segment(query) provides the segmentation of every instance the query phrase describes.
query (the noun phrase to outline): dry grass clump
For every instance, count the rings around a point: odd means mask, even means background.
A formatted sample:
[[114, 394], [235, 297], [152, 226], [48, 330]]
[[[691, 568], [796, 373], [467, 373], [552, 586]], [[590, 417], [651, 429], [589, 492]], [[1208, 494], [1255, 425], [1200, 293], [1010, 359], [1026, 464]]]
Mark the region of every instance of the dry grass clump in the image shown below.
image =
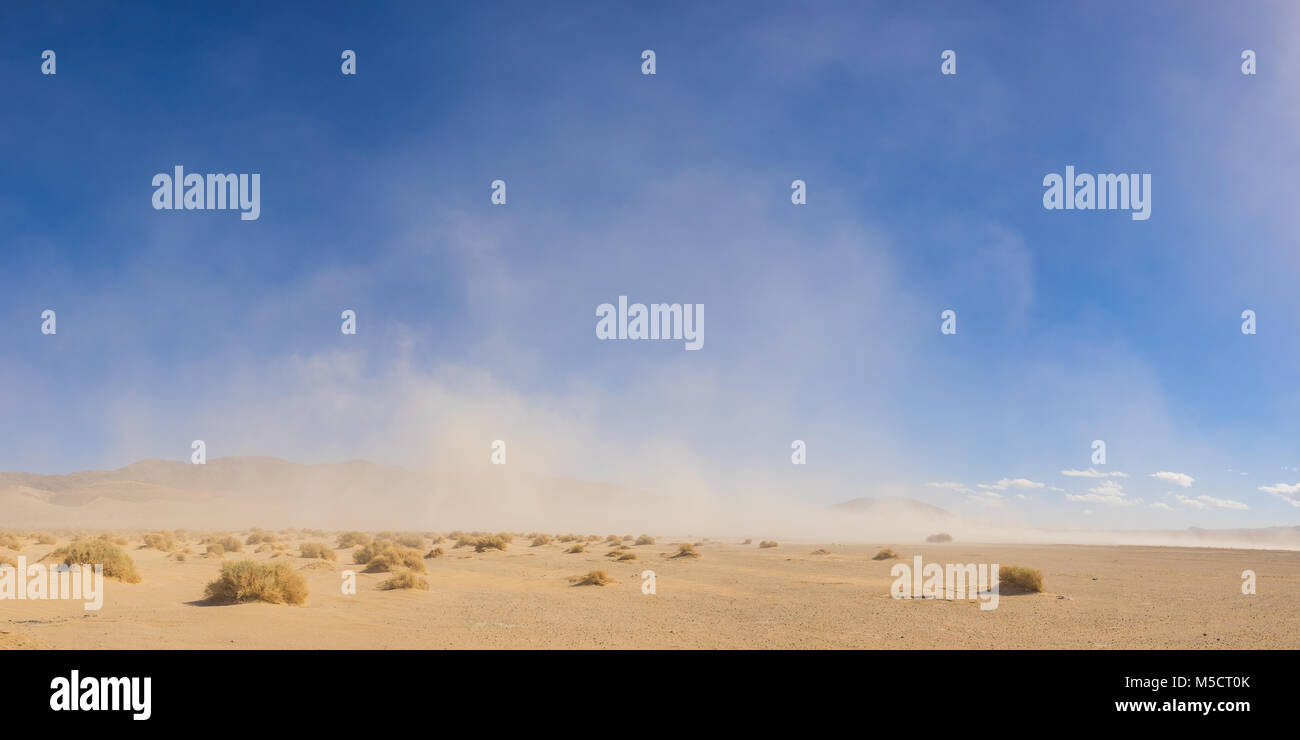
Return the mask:
[[564, 535], [557, 535], [556, 538], [560, 543], [566, 543], [578, 541], [584, 539], [578, 535], [572, 534], [566, 534]]
[[403, 535], [396, 538], [396, 543], [404, 547], [416, 549], [422, 549], [424, 544], [424, 537], [419, 535]]
[[220, 558], [224, 557], [225, 549], [221, 544], [213, 543], [207, 545], [206, 550], [206, 556], [214, 558]]
[[427, 553], [424, 557], [427, 559], [433, 559], [441, 557], [446, 553], [442, 547], [435, 547]]
[[890, 548], [884, 548], [879, 551], [873, 556], [872, 560], [880, 560], [895, 559], [900, 556]]
[[97, 538], [106, 541], [121, 547], [125, 547], [129, 544], [129, 540], [125, 537], [108, 534], [102, 534]]
[[697, 558], [702, 557], [700, 553], [696, 551], [694, 546], [690, 543], [679, 543], [677, 552], [670, 557], [675, 558], [683, 558], [687, 557], [692, 558]]
[[584, 586], [589, 585], [602, 586], [618, 582], [602, 570], [592, 570], [584, 576], [574, 577], [570, 579], [574, 586]]
[[530, 546], [533, 547], [548, 545], [553, 542], [553, 537], [548, 534], [538, 534], [533, 536]]
[[833, 554], [829, 550], [822, 548], [818, 548], [820, 549], [815, 550], [810, 553], [812, 555], [826, 555]]
[[339, 534], [336, 544], [336, 548], [345, 549], [357, 546], [365, 546], [371, 544], [372, 540], [370, 536], [361, 532], [352, 531]]
[[645, 534], [642, 534], [635, 540], [634, 544], [638, 546], [645, 545], [655, 545], [655, 538]]
[[476, 538], [473, 542], [473, 546], [476, 552], [482, 553], [489, 549], [493, 549], [505, 551], [510, 541], [500, 535], [488, 535]]
[[567, 554], [572, 554], [583, 553], [587, 552], [586, 546], [582, 543], [575, 543], [564, 552]]
[[779, 546], [779, 542], [768, 540], [764, 540], [759, 543], [758, 547], [761, 549], [771, 548], [775, 548]]
[[1042, 575], [1041, 571], [1019, 566], [1010, 565], [1001, 565], [999, 569], [999, 585], [1001, 593], [1011, 592], [1036, 593], [1043, 591]]
[[249, 545], [255, 545], [260, 544], [269, 545], [278, 541], [277, 536], [273, 533], [260, 530], [254, 530], [247, 538], [244, 544]]
[[623, 552], [617, 556], [617, 561], [623, 561], [636, 560], [637, 558], [636, 553], [630, 552]]
[[328, 560], [333, 561], [337, 560], [337, 553], [322, 543], [316, 542], [307, 542], [300, 545], [300, 557], [306, 558]]
[[57, 539], [54, 535], [47, 533], [39, 533], [34, 535], [33, 535], [38, 544], [43, 545], [53, 545], [57, 544]]
[[927, 536], [926, 541], [928, 543], [944, 543], [953, 541], [952, 535], [945, 533], [938, 533]]
[[328, 561], [318, 560], [312, 560], [298, 569], [301, 570], [331, 570], [336, 567]]
[[392, 544], [383, 540], [376, 540], [361, 546], [353, 552], [353, 562], [359, 565], [365, 565], [389, 547]]
[[107, 540], [94, 539], [76, 541], [51, 553], [48, 557], [62, 560], [65, 565], [81, 564], [86, 565], [103, 565], [103, 575], [127, 583], [139, 583], [141, 579], [135, 568], [133, 560], [121, 549]]
[[402, 568], [406, 568], [419, 573], [427, 572], [423, 556], [418, 550], [391, 545], [377, 553], [366, 562], [365, 572], [373, 573], [380, 572], [396, 572]]
[[379, 588], [383, 590], [397, 590], [404, 589], [429, 590], [430, 586], [428, 580], [422, 576], [420, 576], [411, 571], [407, 570], [396, 573], [391, 577], [381, 583]]
[[224, 536], [213, 541], [223, 548], [224, 552], [231, 553], [239, 553], [243, 551], [243, 544], [240, 540], [233, 536]]
[[740, 544], [747, 545], [752, 544], [752, 538], [747, 538]]
[[301, 574], [286, 563], [263, 565], [250, 560], [223, 564], [220, 576], [205, 587], [205, 596], [210, 602], [241, 603], [252, 601], [261, 601], [273, 604], [302, 604], [306, 602], [308, 591], [306, 580]]
[[15, 551], [22, 551], [22, 546], [17, 537], [10, 533], [6, 532], [0, 532], [0, 547], [6, 548]]

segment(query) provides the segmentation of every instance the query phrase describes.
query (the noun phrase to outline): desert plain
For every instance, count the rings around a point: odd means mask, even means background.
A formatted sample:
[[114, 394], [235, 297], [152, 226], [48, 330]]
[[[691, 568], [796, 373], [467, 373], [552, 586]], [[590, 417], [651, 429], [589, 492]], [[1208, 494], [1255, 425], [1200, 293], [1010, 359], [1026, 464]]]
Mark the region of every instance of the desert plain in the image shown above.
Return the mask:
[[[0, 600], [0, 648], [55, 649], [825, 649], [1246, 649], [1300, 647], [1300, 552], [1282, 550], [1052, 544], [783, 542], [766, 548], [754, 540], [656, 536], [654, 544], [634, 545], [635, 539], [583, 536], [586, 552], [568, 552], [576, 540], [535, 545], [522, 532], [502, 549], [477, 549], [421, 533], [420, 552], [443, 548], [437, 557], [424, 557], [420, 588], [385, 589], [393, 573], [367, 573], [354, 555], [361, 546], [339, 547], [338, 533], [277, 533], [275, 547], [245, 546], [241, 553], [207, 554], [200, 534], [182, 533], [168, 551], [145, 545], [143, 532], [114, 534], [140, 574], [138, 584], [107, 579], [102, 609], [88, 612], [78, 600]], [[996, 609], [981, 610], [976, 599], [894, 599], [891, 568], [920, 554], [926, 563], [994, 563], [1034, 568], [1042, 573], [1042, 592], [1002, 594]], [[205, 599], [205, 586], [220, 575], [223, 564], [242, 561], [289, 567], [303, 576], [308, 592], [303, 604], [233, 603]], [[61, 533], [44, 545], [32, 534], [16, 536], [17, 549], [0, 549], [0, 554], [38, 562], [81, 534]], [[318, 541], [333, 549], [336, 560], [301, 557], [301, 545]], [[574, 579], [601, 569], [613, 580], [605, 585], [575, 585]], [[1255, 594], [1243, 594], [1243, 571], [1256, 574]], [[699, 557], [673, 557], [682, 541], [691, 543]], [[355, 572], [356, 593], [343, 593], [344, 571]], [[654, 571], [654, 594], [643, 592], [643, 572]], [[874, 560], [882, 548], [891, 548], [899, 558]], [[635, 553], [636, 559], [618, 560], [609, 552]], [[244, 541], [249, 530], [228, 533]]]

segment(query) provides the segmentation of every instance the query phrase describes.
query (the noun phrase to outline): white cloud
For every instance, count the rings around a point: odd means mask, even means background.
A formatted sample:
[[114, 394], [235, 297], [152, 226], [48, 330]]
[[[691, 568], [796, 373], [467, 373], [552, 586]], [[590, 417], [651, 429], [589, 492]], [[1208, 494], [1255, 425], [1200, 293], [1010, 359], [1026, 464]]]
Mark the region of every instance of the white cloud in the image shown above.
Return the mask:
[[969, 491], [968, 500], [974, 503], [985, 506], [994, 507], [999, 507], [1004, 504], [1004, 500], [1001, 494], [991, 491]]
[[1296, 507], [1300, 507], [1300, 483], [1291, 484], [1279, 483], [1272, 486], [1259, 486], [1258, 489], [1264, 491], [1285, 501]]
[[1247, 510], [1248, 506], [1241, 502], [1231, 500], [1215, 498], [1207, 495], [1202, 495], [1195, 498], [1174, 494], [1174, 498], [1182, 505], [1199, 510], [1203, 510], [1211, 508], [1234, 510]]
[[1101, 472], [1091, 467], [1086, 470], [1077, 470], [1073, 469], [1061, 470], [1060, 474], [1070, 477], [1099, 478], [1124, 478], [1128, 477], [1126, 473], [1118, 471], [1112, 472]]
[[1004, 478], [993, 484], [978, 484], [978, 488], [989, 490], [1007, 490], [1012, 488], [1017, 489], [1035, 489], [1042, 488], [1046, 485], [1040, 482], [1036, 482], [1023, 478], [1012, 479]]
[[1163, 471], [1149, 475], [1151, 477], [1170, 482], [1185, 488], [1191, 486], [1196, 480], [1192, 477], [1183, 473]]
[[964, 493], [971, 493], [972, 491], [964, 483], [948, 481], [946, 482], [930, 482], [926, 484], [927, 486]]
[[1173, 512], [1174, 508], [1165, 503], [1161, 502], [1154, 502], [1150, 504], [1150, 508], [1164, 510]]
[[1071, 501], [1101, 503], [1113, 506], [1130, 506], [1142, 503], [1142, 499], [1129, 500], [1121, 485], [1113, 480], [1107, 479], [1097, 486], [1090, 489], [1088, 494], [1066, 494], [1066, 499]]

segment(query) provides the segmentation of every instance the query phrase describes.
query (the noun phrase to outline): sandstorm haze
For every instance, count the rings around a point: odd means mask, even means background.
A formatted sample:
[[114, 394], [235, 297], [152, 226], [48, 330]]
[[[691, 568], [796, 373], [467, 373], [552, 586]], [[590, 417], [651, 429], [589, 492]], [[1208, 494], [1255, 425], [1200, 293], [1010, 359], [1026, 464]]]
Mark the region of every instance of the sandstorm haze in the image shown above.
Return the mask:
[[[192, 440], [205, 440], [210, 463], [264, 457], [328, 467], [272, 484], [251, 473], [214, 513], [232, 526], [426, 522], [426, 526], [652, 529], [735, 536], [922, 537], [940, 521], [828, 514], [828, 506], [858, 498], [906, 498], [951, 512], [977, 537], [1033, 538], [1042, 533], [1293, 527], [1300, 511], [1300, 398], [1286, 369], [1300, 363], [1288, 318], [1300, 314], [1294, 287], [1294, 163], [1296, 7], [1282, 2], [1232, 14], [1211, 3], [1180, 3], [1176, 28], [1162, 21], [1169, 9], [1112, 3], [1052, 11], [945, 3], [885, 11], [853, 3], [733, 8], [684, 3], [562, 19], [540, 7], [510, 3], [485, 9], [324, 7], [313, 17], [271, 7], [243, 21], [210, 19], [205, 44], [162, 34], [153, 49], [100, 37], [106, 23], [148, 27], [143, 11], [88, 9], [72, 25], [25, 8], [4, 31], [5, 48], [43, 48], [51, 36], [88, 53], [53, 79], [14, 77], [15, 115], [3, 119], [15, 168], [31, 180], [6, 180], [5, 271], [0, 276], [0, 470], [60, 474], [187, 461]], [[1041, 181], [1064, 167], [1153, 173], [1152, 218], [1043, 211]], [[150, 209], [150, 177], [180, 164], [193, 171], [261, 173], [260, 219]], [[677, 341], [597, 341], [595, 308], [618, 299], [705, 305], [704, 349], [690, 353]], [[202, 503], [170, 498], [139, 509], [150, 522], [198, 516]], [[1107, 442], [1106, 480], [1063, 475], [1088, 468], [1093, 439]], [[55, 504], [8, 488], [18, 510], [50, 519]], [[334, 46], [361, 51], [360, 74], [341, 78]], [[1237, 71], [1241, 48], [1256, 48], [1267, 62], [1253, 79]], [[1088, 53], [1061, 58], [1079, 26], [1095, 30]], [[639, 53], [650, 45], [661, 55], [658, 74], [639, 75]], [[1261, 316], [1259, 334], [1242, 336], [1238, 317], [1247, 306]], [[37, 318], [46, 307], [58, 310], [58, 334], [40, 335]], [[938, 73], [941, 50], [958, 50], [958, 75]], [[118, 517], [108, 495], [79, 512]], [[958, 333], [939, 333], [941, 311], [957, 311]], [[342, 310], [356, 310], [358, 334], [340, 334]], [[506, 442], [508, 464], [490, 465], [492, 441]], [[492, 205], [490, 182], [508, 183], [508, 203]], [[807, 204], [791, 205], [793, 179], [807, 182]], [[807, 465], [791, 464], [792, 441], [807, 443]], [[1195, 480], [1189, 487], [1152, 476], [1166, 471]]]

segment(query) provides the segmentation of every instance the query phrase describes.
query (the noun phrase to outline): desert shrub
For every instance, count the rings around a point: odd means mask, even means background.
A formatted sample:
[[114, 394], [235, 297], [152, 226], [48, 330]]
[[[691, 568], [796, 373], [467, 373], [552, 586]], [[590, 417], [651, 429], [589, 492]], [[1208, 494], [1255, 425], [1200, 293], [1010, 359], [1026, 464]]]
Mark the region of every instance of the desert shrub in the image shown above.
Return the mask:
[[697, 552], [691, 543], [680, 543], [677, 552], [670, 557], [675, 558], [682, 558], [686, 557], [693, 558], [698, 558], [702, 556]]
[[873, 556], [872, 560], [880, 560], [895, 559], [899, 557], [898, 554], [889, 548], [884, 548], [879, 551]]
[[500, 532], [495, 536], [507, 544], [513, 544], [514, 538], [514, 534], [507, 532]]
[[564, 535], [557, 535], [556, 539], [561, 543], [567, 543], [577, 541], [582, 539], [580, 536], [572, 534], [566, 534]]
[[569, 580], [576, 586], [582, 586], [589, 585], [602, 586], [617, 582], [603, 570], [592, 570], [584, 576], [574, 577]]
[[645, 534], [641, 534], [635, 541], [634, 544], [639, 546], [644, 545], [655, 545], [655, 538]]
[[999, 569], [999, 582], [1000, 590], [1004, 592], [1009, 591], [1013, 592], [1017, 591], [1037, 593], [1043, 591], [1042, 576], [1041, 571], [1019, 566], [1010, 565], [1001, 565]]
[[38, 544], [43, 545], [55, 545], [58, 541], [56, 537], [47, 533], [40, 533], [35, 535], [35, 538]]
[[425, 559], [432, 559], [441, 557], [446, 553], [442, 547], [435, 547], [425, 555]]
[[248, 545], [269, 544], [276, 542], [277, 538], [274, 533], [256, 530], [247, 537], [244, 544]]
[[270, 551], [273, 549], [271, 544], [267, 543], [263, 543], [257, 547], [254, 551], [256, 553], [261, 553]]
[[372, 540], [368, 534], [353, 531], [341, 533], [338, 537], [336, 547], [340, 549], [350, 548], [356, 546], [365, 546], [370, 544]]
[[552, 544], [553, 540], [552, 536], [548, 534], [539, 534], [534, 536], [533, 536], [530, 547], [536, 547]]
[[637, 558], [636, 553], [630, 552], [623, 552], [617, 556], [617, 561], [623, 561], [636, 560]]
[[328, 560], [333, 561], [337, 560], [337, 553], [322, 543], [316, 542], [307, 542], [300, 545], [300, 557], [306, 558]]
[[419, 549], [423, 548], [424, 538], [418, 535], [403, 535], [395, 539], [396, 543], [404, 547]]
[[747, 545], [752, 544], [752, 538], [747, 538], [740, 544]]
[[117, 546], [105, 540], [94, 539], [77, 541], [51, 553], [48, 557], [59, 559], [66, 565], [82, 564], [89, 565], [103, 564], [103, 575], [127, 583], [139, 583], [141, 579], [136, 570], [133, 559]]
[[216, 544], [220, 544], [226, 553], [238, 553], [243, 551], [243, 545], [235, 536], [226, 536], [216, 540]]
[[221, 544], [215, 543], [207, 544], [206, 551], [206, 555], [209, 557], [219, 558], [224, 556], [225, 552], [225, 548]]
[[774, 548], [779, 546], [779, 542], [768, 540], [764, 540], [759, 543], [759, 549]]
[[828, 555], [832, 552], [824, 548], [820, 548], [813, 551], [809, 554], [816, 555]]
[[11, 533], [5, 532], [0, 532], [0, 547], [6, 548], [14, 551], [18, 551], [22, 550], [22, 546], [18, 538]]
[[376, 554], [366, 563], [366, 572], [396, 572], [403, 567], [420, 573], [426, 572], [423, 555], [418, 550], [391, 545]]
[[385, 550], [387, 546], [383, 543], [371, 542], [361, 546], [353, 552], [353, 560], [355, 564], [364, 565], [368, 563], [379, 554]]
[[472, 543], [476, 551], [482, 553], [489, 549], [494, 549], [503, 551], [507, 548], [508, 542], [504, 538], [499, 535], [489, 535], [476, 538]]
[[430, 586], [427, 579], [408, 570], [396, 573], [392, 576], [380, 584], [379, 588], [385, 590], [411, 589], [424, 590], [429, 590]]
[[952, 542], [952, 536], [946, 533], [939, 533], [927, 536], [926, 541], [928, 543], [941, 543]]
[[220, 576], [205, 587], [205, 597], [213, 602], [238, 603], [253, 601], [261, 601], [273, 604], [304, 604], [308, 593], [307, 583], [303, 576], [286, 563], [271, 565], [262, 565], [248, 559], [236, 562], [223, 564]]
[[578, 542], [580, 543], [575, 543], [565, 550], [566, 554], [572, 554], [583, 553], [587, 552], [585, 544]]

